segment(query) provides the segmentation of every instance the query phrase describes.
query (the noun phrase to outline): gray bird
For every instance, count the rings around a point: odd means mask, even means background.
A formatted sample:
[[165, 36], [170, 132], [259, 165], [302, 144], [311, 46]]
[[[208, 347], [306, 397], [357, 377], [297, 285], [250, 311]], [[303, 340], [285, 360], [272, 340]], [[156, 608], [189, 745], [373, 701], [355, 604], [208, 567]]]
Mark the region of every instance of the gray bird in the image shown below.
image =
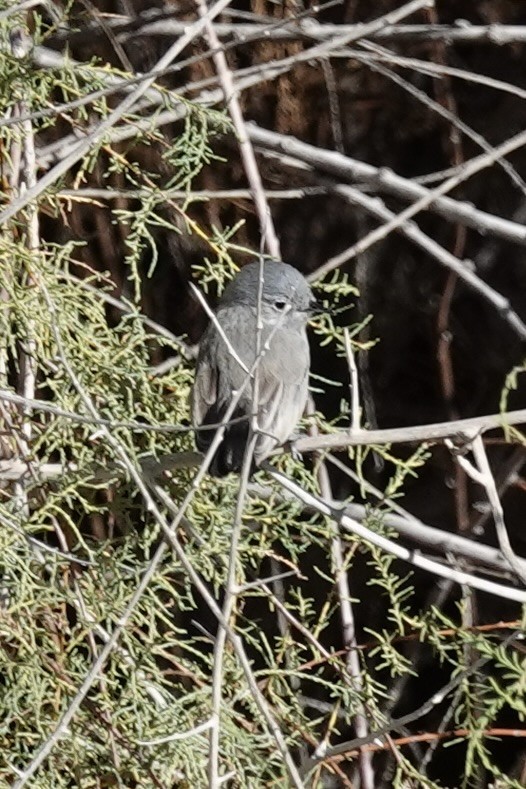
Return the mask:
[[[257, 414], [258, 433], [254, 453], [256, 467], [269, 455], [273, 448], [287, 440], [294, 430], [305, 408], [308, 392], [310, 357], [306, 328], [310, 315], [320, 310], [307, 282], [296, 269], [284, 263], [269, 261], [263, 263], [263, 278], [260, 313], [261, 322], [260, 349], [264, 349], [256, 368], [258, 402], [254, 403], [254, 366], [257, 356], [257, 322], [261, 264], [257, 262], [246, 265], [225, 289], [216, 311], [216, 318], [222, 331], [212, 320], [200, 343], [195, 380], [192, 395], [192, 420], [195, 427], [218, 424], [222, 422], [235, 392], [239, 391], [248, 379], [208, 471], [216, 477], [240, 471], [249, 434], [251, 415]], [[199, 450], [206, 453], [216, 433], [211, 429], [196, 432], [196, 443]]]

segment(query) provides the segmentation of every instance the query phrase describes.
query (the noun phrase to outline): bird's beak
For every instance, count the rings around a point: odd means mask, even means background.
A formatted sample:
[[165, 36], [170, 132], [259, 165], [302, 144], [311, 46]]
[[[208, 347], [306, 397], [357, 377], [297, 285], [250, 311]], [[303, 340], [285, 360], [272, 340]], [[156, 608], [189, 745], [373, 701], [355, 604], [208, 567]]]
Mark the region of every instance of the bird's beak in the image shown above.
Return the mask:
[[331, 314], [332, 310], [319, 300], [314, 300], [311, 304], [308, 311], [311, 316], [314, 316], [324, 314]]

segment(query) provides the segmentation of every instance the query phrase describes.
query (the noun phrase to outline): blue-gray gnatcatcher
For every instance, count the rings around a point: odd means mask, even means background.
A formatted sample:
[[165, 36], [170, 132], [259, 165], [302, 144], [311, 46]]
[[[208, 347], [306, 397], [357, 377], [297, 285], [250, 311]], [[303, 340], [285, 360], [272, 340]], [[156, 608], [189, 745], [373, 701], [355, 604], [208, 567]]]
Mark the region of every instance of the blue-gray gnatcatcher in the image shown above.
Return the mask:
[[[318, 310], [317, 303], [307, 282], [301, 274], [291, 266], [280, 262], [251, 263], [245, 266], [225, 289], [215, 314], [200, 343], [195, 380], [192, 395], [192, 420], [195, 427], [221, 424], [235, 394], [242, 390], [240, 396], [209, 469], [210, 473], [217, 476], [240, 471], [249, 434], [251, 418], [256, 416], [257, 430], [253, 460], [257, 465], [269, 455], [273, 448], [287, 440], [293, 432], [304, 410], [307, 398], [310, 357], [306, 328], [310, 315]], [[196, 443], [199, 450], [206, 452], [214, 438], [215, 430], [197, 430]]]

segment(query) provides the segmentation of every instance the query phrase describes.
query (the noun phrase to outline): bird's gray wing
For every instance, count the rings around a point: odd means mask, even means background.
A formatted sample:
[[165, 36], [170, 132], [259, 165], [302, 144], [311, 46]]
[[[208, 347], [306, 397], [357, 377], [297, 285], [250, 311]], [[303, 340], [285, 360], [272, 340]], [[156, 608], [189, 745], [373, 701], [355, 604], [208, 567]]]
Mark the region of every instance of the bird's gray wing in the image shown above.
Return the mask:
[[201, 343], [196, 367], [196, 371], [191, 401], [192, 422], [196, 426], [202, 425], [210, 408], [216, 403], [217, 397], [217, 369], [215, 365], [211, 360], [215, 358], [210, 352], [210, 344], [213, 339], [209, 332], [207, 333]]

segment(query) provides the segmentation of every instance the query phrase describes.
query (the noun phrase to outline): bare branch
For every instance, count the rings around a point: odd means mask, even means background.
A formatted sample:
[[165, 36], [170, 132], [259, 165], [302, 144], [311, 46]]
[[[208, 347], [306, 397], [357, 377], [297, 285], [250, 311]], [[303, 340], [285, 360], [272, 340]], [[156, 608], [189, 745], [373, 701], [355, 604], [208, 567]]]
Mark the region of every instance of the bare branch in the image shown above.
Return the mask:
[[475, 434], [499, 428], [505, 430], [507, 425], [520, 425], [526, 423], [526, 409], [497, 414], [425, 425], [375, 430], [362, 429], [356, 433], [340, 432], [314, 438], [307, 437], [298, 439], [293, 445], [294, 449], [301, 453], [316, 451], [321, 449], [342, 450], [351, 446], [360, 446], [381, 444], [421, 442], [436, 442], [447, 438], [451, 438], [460, 443], [466, 443], [472, 440]]
[[[526, 245], [526, 230], [524, 226], [479, 210], [470, 204], [439, 195], [431, 196], [432, 192], [421, 185], [400, 176], [385, 168], [378, 168], [332, 151], [325, 150], [299, 140], [293, 137], [267, 130], [250, 123], [247, 127], [250, 138], [259, 148], [289, 155], [341, 180], [348, 180], [371, 185], [376, 190], [387, 193], [405, 200], [426, 201], [427, 208], [449, 220], [470, 227], [482, 233], [490, 233], [506, 240]], [[471, 160], [471, 166], [466, 162], [466, 168], [470, 166], [470, 173], [491, 165], [495, 159], [526, 145], [526, 133], [522, 132], [495, 148], [493, 158], [486, 155]], [[456, 177], [454, 184], [464, 181], [463, 170]]]
[[[469, 45], [493, 44], [499, 46], [526, 41], [526, 26], [501, 24], [477, 25], [464, 20], [459, 20], [454, 24], [390, 24], [378, 30], [366, 33], [368, 38], [384, 42], [406, 43], [440, 41], [450, 45], [458, 44]], [[340, 34], [359, 35], [364, 24], [341, 24], [321, 23], [313, 19], [296, 17], [292, 20], [286, 19], [272, 26], [261, 22], [222, 22], [215, 25], [219, 39], [233, 40], [237, 44], [268, 39], [270, 32], [274, 41], [315, 40], [322, 41]], [[174, 38], [183, 34], [187, 26], [185, 22], [172, 18], [173, 14], [165, 10], [150, 9], [133, 18], [122, 16], [108, 19], [106, 23], [113, 31], [117, 40], [124, 42], [146, 36]], [[78, 31], [69, 31], [57, 34], [52, 38], [53, 42], [84, 40], [101, 34], [96, 24], [90, 23]], [[43, 0], [27, 0], [27, 4], [38, 4]]]
[[344, 508], [335, 507], [301, 488], [298, 484], [281, 473], [267, 463], [262, 466], [277, 482], [300, 500], [320, 513], [332, 518], [344, 529], [350, 532], [414, 566], [443, 578], [449, 579], [459, 584], [478, 589], [505, 599], [522, 603], [526, 602], [526, 591], [520, 590], [510, 586], [505, 586], [450, 567], [425, 557], [417, 552], [408, 550], [392, 540], [376, 533], [346, 515]]
[[[281, 259], [279, 244], [268, 203], [266, 198], [253, 147], [247, 135], [246, 126], [230, 69], [225, 55], [211, 21], [206, 20], [205, 25], [206, 34], [212, 54], [213, 59], [221, 84], [224, 95], [224, 100], [233, 123], [246, 176], [249, 183], [253, 200], [258, 214], [262, 243], [266, 245], [270, 254], [275, 259]], [[199, 13], [202, 18], [206, 18], [206, 5], [205, 0], [197, 0]]]
[[[472, 537], [467, 537], [426, 524], [402, 507], [399, 503], [391, 498], [386, 498], [384, 493], [363, 477], [359, 477], [353, 470], [329, 453], [326, 459], [364, 489], [368, 493], [375, 497], [382, 508], [378, 513], [382, 523], [386, 526], [395, 530], [415, 544], [429, 547], [445, 556], [460, 556], [483, 566], [496, 569], [509, 575], [509, 563], [500, 551], [478, 542]], [[366, 521], [371, 515], [370, 507], [355, 503], [346, 503], [344, 512], [358, 521]], [[526, 559], [516, 558], [520, 565], [526, 572]], [[333, 501], [334, 507], [341, 507], [343, 502]], [[384, 506], [388, 511], [383, 511]]]
[[378, 197], [372, 197], [351, 186], [336, 185], [333, 190], [353, 204], [358, 205], [372, 215], [385, 221], [373, 237], [374, 231], [349, 248], [328, 260], [310, 275], [310, 279], [318, 279], [363, 252], [363, 247], [367, 248], [370, 244], [387, 234], [399, 224], [398, 231], [443, 266], [453, 273], [468, 287], [493, 307], [501, 317], [522, 340], [526, 340], [526, 325], [516, 311], [512, 309], [508, 300], [478, 276], [471, 261], [462, 261], [423, 232], [415, 222], [402, 220], [400, 216], [390, 211]]
[[473, 467], [462, 454], [456, 454], [456, 458], [472, 479], [485, 488], [492, 512], [499, 545], [502, 553], [523, 584], [526, 584], [526, 572], [521, 562], [513, 550], [508, 535], [504, 519], [503, 511], [496, 485], [488, 460], [482, 437], [479, 433], [474, 439], [472, 444], [473, 452], [478, 468]]
[[360, 396], [358, 373], [348, 327], [344, 327], [344, 338], [345, 348], [350, 377], [349, 385], [350, 389], [351, 415], [351, 422], [350, 429], [351, 433], [359, 431], [361, 419]]
[[[339, 602], [339, 611], [342, 627], [342, 642], [347, 652], [346, 665], [354, 689], [362, 700], [364, 689], [360, 659], [357, 649], [356, 628], [344, 551], [344, 547], [337, 521], [331, 520], [332, 537], [331, 542], [331, 556], [334, 567], [335, 581]], [[361, 751], [359, 755], [359, 766], [360, 776], [364, 789], [374, 789], [375, 779], [371, 757], [366, 751]], [[319, 487], [323, 500], [333, 500], [331, 483], [325, 462], [322, 457], [318, 457], [316, 465], [316, 469]], [[369, 730], [369, 726], [366, 713], [367, 707], [365, 702], [361, 700], [354, 718], [356, 732], [358, 737], [367, 737]], [[324, 742], [317, 752], [326, 748], [326, 743]], [[316, 435], [318, 430], [314, 427], [310, 433]]]
[[[18, 389], [25, 401], [22, 411], [23, 419], [20, 432], [16, 435], [16, 441], [20, 455], [24, 458], [29, 457], [32, 432], [31, 413], [27, 403], [34, 398], [37, 372], [35, 351], [36, 347], [34, 321], [28, 317], [24, 322], [22, 340], [20, 344], [19, 363]], [[19, 127], [20, 137], [18, 144], [21, 152], [21, 168], [20, 173], [13, 172], [13, 179], [18, 186], [16, 200], [24, 200], [25, 196], [35, 186], [37, 169], [34, 136], [31, 121], [26, 120], [21, 122]], [[33, 258], [21, 274], [22, 285], [30, 290], [37, 288], [38, 280], [33, 267], [39, 255], [40, 245], [39, 219], [37, 209], [34, 205], [28, 207], [27, 218], [26, 245]], [[11, 44], [12, 54], [18, 58], [25, 58], [32, 44], [31, 40], [21, 28], [14, 28], [11, 32]], [[19, 506], [28, 516], [29, 510], [27, 492], [25, 488], [26, 480], [20, 479], [14, 483], [13, 490]], [[28, 111], [28, 105], [24, 99], [20, 99], [15, 108], [15, 115], [24, 116]], [[23, 87], [20, 83], [18, 90], [23, 94]], [[13, 161], [18, 158], [15, 154]]]

